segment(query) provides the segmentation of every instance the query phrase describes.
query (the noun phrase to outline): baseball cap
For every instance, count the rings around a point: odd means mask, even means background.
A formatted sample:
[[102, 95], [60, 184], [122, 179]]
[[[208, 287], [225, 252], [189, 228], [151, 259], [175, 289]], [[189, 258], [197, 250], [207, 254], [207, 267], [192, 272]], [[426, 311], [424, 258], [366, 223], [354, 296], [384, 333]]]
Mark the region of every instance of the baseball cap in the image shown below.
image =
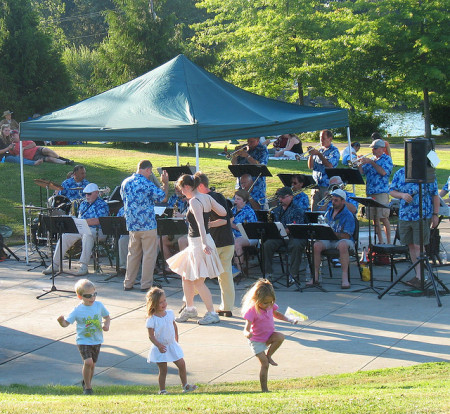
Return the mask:
[[370, 144], [370, 148], [385, 148], [385, 144], [384, 140], [380, 139], [377, 139]]
[[277, 190], [277, 196], [280, 197], [280, 196], [283, 197], [287, 195], [293, 195], [292, 189], [289, 187], [286, 186]]
[[341, 189], [337, 189], [335, 190], [330, 194], [333, 196], [337, 196], [345, 200], [346, 200], [346, 195], [345, 191], [344, 191]]
[[99, 191], [99, 189], [98, 185], [94, 183], [90, 183], [83, 189], [83, 193], [91, 193], [95, 191]]

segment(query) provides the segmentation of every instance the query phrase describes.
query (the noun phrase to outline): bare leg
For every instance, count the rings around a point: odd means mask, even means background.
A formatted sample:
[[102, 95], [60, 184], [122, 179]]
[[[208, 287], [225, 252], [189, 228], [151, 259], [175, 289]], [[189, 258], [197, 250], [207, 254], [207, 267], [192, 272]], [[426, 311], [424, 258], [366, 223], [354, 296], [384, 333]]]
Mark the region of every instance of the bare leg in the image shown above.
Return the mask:
[[174, 363], [177, 367], [179, 371], [179, 374], [181, 382], [183, 387], [187, 384], [187, 377], [186, 366], [185, 362], [183, 358], [180, 359], [174, 362]]
[[53, 163], [58, 164], [66, 164], [66, 162], [60, 159], [49, 156], [46, 156], [45, 158], [45, 162]]
[[183, 279], [183, 287], [185, 298], [187, 308], [188, 307], [193, 307], [194, 305], [195, 288], [194, 283], [193, 281]]
[[337, 244], [337, 245], [340, 255], [340, 259], [342, 267], [342, 286], [349, 286], [350, 284], [348, 278], [349, 255], [348, 245], [344, 242], [341, 242]]
[[318, 283], [319, 281], [319, 272], [321, 261], [321, 252], [324, 250], [325, 246], [319, 241], [318, 241], [314, 243], [314, 282]]
[[380, 223], [379, 219], [374, 219], [373, 221], [374, 229], [378, 242], [379, 243], [383, 243], [383, 239], [382, 237]]
[[86, 389], [90, 389], [93, 387], [92, 386], [91, 382], [93, 377], [95, 365], [92, 358], [87, 358], [89, 359], [84, 360], [83, 364], [82, 373], [85, 386]]
[[281, 345], [286, 337], [281, 333], [277, 332], [274, 332], [269, 338], [268, 342], [267, 340], [267, 345], [269, 345], [269, 348], [266, 355], [268, 360], [269, 364], [276, 366], [278, 365], [272, 358], [272, 356]]
[[261, 365], [260, 374], [260, 383], [262, 392], [269, 392], [268, 387], [268, 379], [269, 361], [267, 355], [263, 352], [260, 353], [255, 356], [260, 360]]
[[159, 371], [158, 381], [159, 385], [160, 391], [165, 390], [166, 381], [167, 371], [168, 371], [166, 362], [160, 362], [162, 363], [157, 363]]
[[384, 226], [384, 228], [386, 239], [387, 244], [390, 244], [391, 242], [391, 230], [389, 218], [382, 218], [380, 219]]
[[196, 290], [200, 296], [206, 307], [208, 312], [214, 312], [214, 309], [212, 297], [211, 293], [209, 289], [205, 284], [205, 282], [204, 278], [196, 279], [193, 283]]
[[[408, 246], [411, 259], [412, 262], [414, 263], [418, 258], [420, 254], [420, 245], [410, 244]], [[416, 278], [420, 280], [420, 263], [418, 263], [415, 267], [415, 274]]]

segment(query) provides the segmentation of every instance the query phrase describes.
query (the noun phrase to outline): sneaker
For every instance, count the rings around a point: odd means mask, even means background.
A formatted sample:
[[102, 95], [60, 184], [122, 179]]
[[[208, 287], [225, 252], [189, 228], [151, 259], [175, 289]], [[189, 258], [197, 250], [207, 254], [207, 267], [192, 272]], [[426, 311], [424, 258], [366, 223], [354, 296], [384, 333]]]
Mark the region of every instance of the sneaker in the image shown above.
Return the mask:
[[[49, 275], [52, 274], [52, 265], [51, 265], [44, 269], [42, 273], [45, 275]], [[53, 266], [53, 269], [55, 273], [59, 272], [59, 265], [58, 267], [55, 263]]]
[[220, 321], [219, 315], [217, 313], [207, 312], [204, 316], [204, 317], [199, 320], [198, 321], [197, 323], [201, 325], [206, 325], [210, 324], [219, 323]]
[[76, 274], [78, 276], [83, 276], [89, 273], [88, 270], [88, 266], [85, 264], [81, 264], [79, 269], [78, 270]]
[[186, 322], [188, 319], [197, 317], [198, 313], [196, 309], [189, 310], [186, 308], [184, 308], [180, 315], [176, 318], [175, 319], [176, 322]]
[[92, 388], [85, 388], [83, 392], [84, 395], [93, 395], [94, 393]]
[[341, 263], [340, 263], [339, 259], [332, 259], [332, 263], [335, 268], [337, 268], [341, 267]]
[[197, 389], [197, 386], [195, 385], [186, 384], [183, 388], [183, 393], [185, 393], [193, 391]]
[[241, 272], [237, 267], [233, 265], [232, 268], [232, 274], [233, 278], [239, 275]]
[[167, 395], [168, 393], [165, 389], [164, 390], [160, 390], [158, 393], [158, 395]]

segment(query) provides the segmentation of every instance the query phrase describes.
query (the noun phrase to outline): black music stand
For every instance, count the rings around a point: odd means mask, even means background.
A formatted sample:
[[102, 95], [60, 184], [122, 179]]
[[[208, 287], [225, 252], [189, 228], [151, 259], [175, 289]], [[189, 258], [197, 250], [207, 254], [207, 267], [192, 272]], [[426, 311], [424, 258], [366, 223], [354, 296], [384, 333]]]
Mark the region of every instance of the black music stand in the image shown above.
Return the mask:
[[361, 174], [358, 169], [346, 168], [325, 168], [325, 171], [328, 177], [330, 178], [334, 176], [339, 176], [345, 184], [359, 184], [364, 185], [365, 183]]
[[[313, 281], [314, 279], [314, 249], [313, 251], [314, 240], [338, 240], [337, 236], [330, 226], [317, 224], [291, 224], [287, 226], [292, 237], [311, 240], [312, 242], [311, 248], [312, 254], [312, 271], [311, 273]], [[302, 293], [304, 289], [316, 288], [323, 292], [328, 292], [319, 285], [314, 284], [301, 289], [299, 289]]]
[[272, 175], [265, 164], [238, 164], [236, 165], [228, 165], [228, 167], [233, 176], [238, 178], [245, 174], [249, 174], [253, 177], [257, 177], [257, 179], [260, 177], [272, 177]]
[[311, 224], [317, 224], [318, 222], [318, 218], [326, 213], [326, 211], [312, 211], [314, 212], [309, 211], [305, 211], [305, 215], [307, 219], [307, 222]]
[[[283, 240], [286, 245], [285, 240], [280, 234], [280, 231], [275, 223], [271, 222], [252, 222], [250, 223], [242, 223], [244, 229], [248, 239], [257, 239], [261, 240], [260, 257], [261, 269], [263, 274], [263, 278], [266, 278], [265, 270], [264, 249], [264, 242], [269, 239], [279, 239]], [[289, 278], [289, 265], [287, 262], [287, 267], [286, 271], [287, 277], [287, 282], [285, 286], [279, 281], [281, 277], [270, 281], [273, 283], [279, 283], [286, 287], [290, 287], [291, 286]]]
[[[60, 262], [60, 270], [58, 274], [62, 273], [63, 266], [62, 253], [62, 237], [63, 233], [78, 233], [78, 230], [72, 217], [66, 216], [43, 216], [44, 223], [48, 231], [52, 234], [57, 231], [58, 237], [60, 249], [59, 248]], [[53, 254], [53, 249], [51, 241], [50, 244], [50, 251], [51, 257], [52, 275], [51, 279], [52, 281], [52, 285], [50, 289], [44, 293], [36, 297], [37, 300], [49, 293], [56, 292], [56, 291], [68, 293], [74, 293], [76, 292], [65, 290], [61, 290], [56, 288], [55, 283], [55, 276]]]
[[188, 174], [191, 175], [195, 174], [195, 168], [190, 166], [185, 166], [163, 167], [157, 168], [157, 170], [161, 176], [163, 172], [163, 170], [167, 171], [169, 177], [169, 181], [177, 181], [180, 176], [184, 174]]
[[116, 268], [116, 272], [108, 276], [105, 280], [105, 282], [115, 277], [119, 276], [120, 269], [119, 256], [119, 250], [118, 245], [120, 236], [129, 234], [126, 225], [126, 221], [124, 217], [117, 217], [110, 216], [106, 217], [99, 217], [100, 226], [104, 235], [114, 236], [114, 240]]
[[157, 233], [160, 238], [160, 252], [162, 259], [162, 266], [163, 278], [168, 284], [169, 282], [166, 270], [166, 263], [163, 249], [162, 236], [166, 235], [168, 236], [172, 235], [187, 234], [188, 232], [188, 228], [184, 219], [178, 218], [161, 218], [157, 220]]
[[[349, 197], [352, 199], [363, 205], [367, 208], [368, 216], [368, 230], [369, 234], [368, 239], [368, 251], [371, 252], [372, 250], [371, 227], [370, 207], [385, 208], [389, 209], [389, 206], [383, 205], [385, 204], [380, 203], [369, 197]], [[369, 258], [370, 283], [370, 286], [362, 289], [354, 290], [354, 292], [360, 292], [368, 289], [372, 290], [379, 295], [379, 293], [373, 285], [373, 264], [372, 258]]]
[[303, 175], [305, 179], [304, 183], [303, 184], [303, 188], [310, 186], [316, 183], [312, 175], [308, 175], [297, 173], [298, 174], [279, 173], [281, 174], [277, 174], [277, 175], [284, 186], [291, 187], [292, 177], [295, 175]]

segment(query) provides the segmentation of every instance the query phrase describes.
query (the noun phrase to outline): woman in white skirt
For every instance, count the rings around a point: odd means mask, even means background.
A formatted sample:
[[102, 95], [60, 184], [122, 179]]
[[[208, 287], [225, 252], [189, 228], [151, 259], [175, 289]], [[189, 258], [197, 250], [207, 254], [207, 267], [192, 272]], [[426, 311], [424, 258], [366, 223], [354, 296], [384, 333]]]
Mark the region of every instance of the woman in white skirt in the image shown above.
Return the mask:
[[220, 216], [226, 216], [226, 210], [209, 195], [198, 192], [197, 188], [200, 183], [200, 178], [185, 174], [178, 179], [176, 186], [189, 201], [189, 208], [186, 217], [189, 223], [188, 240], [188, 247], [166, 260], [170, 269], [182, 277], [186, 306], [176, 320], [178, 322], [184, 322], [191, 318], [195, 318], [198, 314], [194, 304], [194, 296], [198, 292], [206, 307], [207, 313], [197, 322], [202, 325], [217, 323], [221, 320], [214, 309], [211, 292], [205, 284], [205, 278], [212, 278], [217, 277], [224, 271], [214, 242], [209, 233], [208, 225], [211, 209]]

